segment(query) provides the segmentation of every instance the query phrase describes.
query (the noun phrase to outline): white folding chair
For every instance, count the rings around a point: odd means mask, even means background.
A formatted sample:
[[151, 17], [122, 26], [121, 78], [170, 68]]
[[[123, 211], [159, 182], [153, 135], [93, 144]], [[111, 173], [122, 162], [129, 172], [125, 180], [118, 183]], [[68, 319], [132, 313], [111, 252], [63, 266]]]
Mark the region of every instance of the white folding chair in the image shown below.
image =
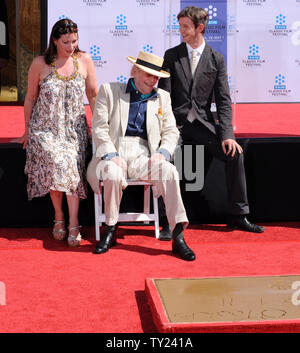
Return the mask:
[[[131, 180], [127, 180], [128, 186], [139, 185], [144, 185], [144, 203], [143, 212], [134, 213], [130, 212], [119, 213], [118, 222], [144, 222], [148, 224], [151, 221], [153, 221], [155, 226], [155, 237], [158, 238], [159, 236], [159, 222], [158, 203], [158, 199], [154, 196], [155, 192], [153, 190], [154, 186], [149, 182], [137, 180]], [[105, 215], [103, 209], [103, 197], [102, 199], [103, 191], [103, 181], [100, 182], [101, 194], [94, 194], [95, 210], [95, 220], [96, 236], [96, 240], [99, 241], [100, 239], [100, 228], [103, 222], [105, 224]], [[153, 206], [153, 213], [150, 213], [150, 188], [152, 188]]]

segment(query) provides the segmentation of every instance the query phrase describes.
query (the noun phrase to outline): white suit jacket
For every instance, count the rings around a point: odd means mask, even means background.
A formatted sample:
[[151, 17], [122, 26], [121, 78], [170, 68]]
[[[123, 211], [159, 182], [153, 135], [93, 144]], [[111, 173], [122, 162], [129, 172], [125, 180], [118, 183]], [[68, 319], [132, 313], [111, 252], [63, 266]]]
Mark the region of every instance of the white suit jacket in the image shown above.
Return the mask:
[[[124, 137], [127, 129], [130, 104], [130, 93], [126, 93], [126, 84], [114, 82], [116, 83], [106, 83], [101, 85], [96, 102], [92, 122], [92, 134], [96, 149], [89, 166], [87, 174], [88, 180], [95, 192], [100, 181], [96, 178], [95, 170], [103, 155], [113, 152], [118, 152], [120, 138]], [[157, 97], [147, 100], [147, 112], [146, 125], [149, 151], [152, 156], [159, 148], [166, 149], [172, 156], [174, 152], [179, 138], [179, 132], [176, 126], [176, 122], [172, 110], [171, 101], [169, 93], [159, 88], [157, 90]]]

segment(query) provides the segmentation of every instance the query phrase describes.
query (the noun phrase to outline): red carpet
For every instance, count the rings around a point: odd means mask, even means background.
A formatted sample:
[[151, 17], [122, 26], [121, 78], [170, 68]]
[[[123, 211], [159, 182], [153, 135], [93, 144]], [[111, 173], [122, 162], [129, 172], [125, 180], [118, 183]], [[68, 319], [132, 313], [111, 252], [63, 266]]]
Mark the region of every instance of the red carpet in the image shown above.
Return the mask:
[[191, 228], [186, 231], [186, 239], [197, 255], [196, 261], [189, 263], [171, 255], [171, 242], [163, 242], [153, 238], [153, 227], [120, 227], [118, 245], [102, 256], [92, 254], [94, 243], [94, 227], [82, 229], [87, 238], [79, 249], [72, 249], [49, 238], [50, 229], [0, 229], [0, 281], [6, 285], [6, 306], [0, 306], [0, 332], [104, 332], [125, 333], [157, 332], [150, 310], [145, 292], [145, 278], [186, 278], [235, 276], [276, 275], [300, 274], [300, 222], [285, 224], [267, 224], [267, 231], [261, 235], [255, 235], [238, 231], [228, 231], [221, 225], [207, 225]]
[[[288, 103], [284, 104], [236, 104], [236, 133], [237, 137], [269, 137], [300, 136], [300, 104], [291, 104]], [[0, 134], [1, 142], [8, 142], [11, 138], [21, 136], [24, 130], [23, 106], [0, 106]], [[89, 125], [91, 125], [91, 115], [90, 108], [86, 106], [87, 117]]]
[[[24, 117], [23, 113], [24, 109], [23, 106], [0, 106], [0, 143], [9, 142], [11, 138], [23, 136], [22, 135], [24, 132]], [[86, 106], [86, 110], [87, 118], [89, 126], [91, 126], [91, 121], [92, 115], [89, 106]]]
[[300, 136], [300, 104], [289, 104], [291, 103], [281, 104], [236, 104], [236, 133], [237, 137], [277, 137]]
[[[51, 229], [0, 229], [0, 284], [4, 284], [6, 305], [2, 305], [0, 292], [0, 332], [8, 333], [25, 332], [101, 332], [128, 333], [157, 332], [147, 300], [145, 285], [145, 278], [196, 278], [200, 277], [290, 275], [300, 273], [300, 222], [283, 224], [267, 224], [266, 232], [261, 235], [257, 235], [236, 231], [229, 231], [221, 225], [208, 225], [190, 228], [186, 232], [186, 240], [196, 253], [197, 259], [191, 263], [182, 261], [171, 254], [171, 243], [155, 240], [152, 227], [122, 227], [119, 231], [118, 245], [107, 253], [102, 255], [91, 254], [94, 247], [94, 227], [85, 228], [82, 233], [88, 235], [79, 249], [72, 249], [50, 238]], [[300, 136], [300, 104], [239, 104], [237, 108], [237, 136], [243, 137]], [[21, 136], [23, 132], [23, 106], [0, 106], [0, 134], [1, 142], [7, 142], [14, 137]], [[90, 108], [86, 106], [89, 124], [91, 120]]]

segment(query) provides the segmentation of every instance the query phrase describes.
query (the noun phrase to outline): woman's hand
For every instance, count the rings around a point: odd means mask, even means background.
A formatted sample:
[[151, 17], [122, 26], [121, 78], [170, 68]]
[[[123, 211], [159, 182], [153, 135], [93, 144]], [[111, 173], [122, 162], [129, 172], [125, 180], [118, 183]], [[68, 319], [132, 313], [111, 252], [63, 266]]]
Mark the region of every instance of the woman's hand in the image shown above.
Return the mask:
[[11, 140], [10, 143], [19, 143], [23, 145], [23, 149], [27, 149], [26, 148], [28, 142], [29, 134], [28, 130], [27, 132], [26, 130], [22, 137], [16, 138]]

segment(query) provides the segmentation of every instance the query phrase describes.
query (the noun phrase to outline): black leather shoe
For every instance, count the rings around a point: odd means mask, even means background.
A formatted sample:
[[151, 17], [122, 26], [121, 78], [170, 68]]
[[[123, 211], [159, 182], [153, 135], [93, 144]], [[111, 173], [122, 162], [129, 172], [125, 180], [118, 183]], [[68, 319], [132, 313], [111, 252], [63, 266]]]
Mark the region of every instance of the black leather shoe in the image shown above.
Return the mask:
[[185, 242], [183, 235], [183, 233], [178, 234], [173, 240], [172, 245], [172, 252], [175, 254], [179, 254], [179, 255], [182, 259], [187, 261], [191, 261], [195, 260], [196, 257], [193, 251], [189, 248]]
[[106, 226], [104, 232], [103, 238], [97, 243], [94, 252], [94, 254], [101, 254], [107, 252], [112, 246], [116, 245], [116, 232], [115, 232], [117, 228], [116, 226]]
[[172, 240], [172, 233], [169, 227], [169, 225], [168, 225], [164, 227], [163, 227], [160, 232], [159, 235], [159, 240], [168, 241]]
[[265, 228], [258, 225], [254, 224], [250, 222], [249, 221], [246, 216], [237, 216], [231, 218], [227, 225], [227, 227], [234, 229], [237, 229], [249, 232], [256, 233], [263, 233], [265, 229]]

